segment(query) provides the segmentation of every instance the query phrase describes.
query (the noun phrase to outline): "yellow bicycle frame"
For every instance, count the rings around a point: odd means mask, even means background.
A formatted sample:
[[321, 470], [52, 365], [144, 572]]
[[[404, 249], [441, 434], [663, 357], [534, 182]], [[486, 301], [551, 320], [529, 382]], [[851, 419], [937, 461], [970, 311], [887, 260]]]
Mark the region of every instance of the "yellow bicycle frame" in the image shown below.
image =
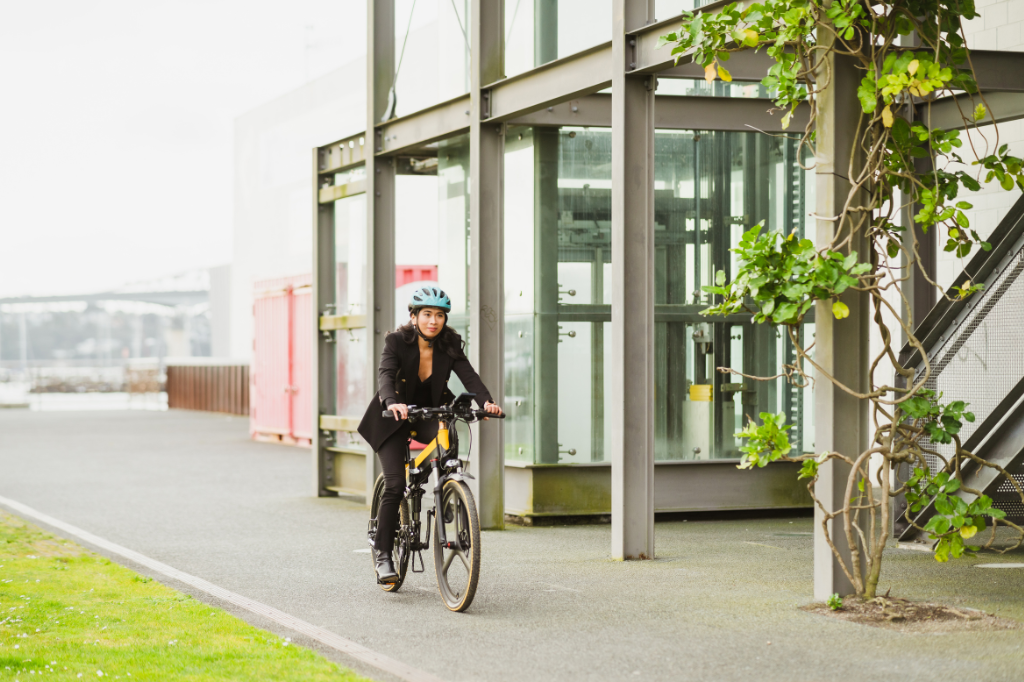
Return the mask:
[[[449, 443], [449, 433], [443, 421], [440, 424], [436, 438], [416, 457], [412, 464], [414, 468], [420, 468], [421, 464], [426, 461], [440, 448], [440, 453], [437, 455], [438, 459], [442, 459], [450, 446]], [[408, 461], [406, 466], [409, 467]]]

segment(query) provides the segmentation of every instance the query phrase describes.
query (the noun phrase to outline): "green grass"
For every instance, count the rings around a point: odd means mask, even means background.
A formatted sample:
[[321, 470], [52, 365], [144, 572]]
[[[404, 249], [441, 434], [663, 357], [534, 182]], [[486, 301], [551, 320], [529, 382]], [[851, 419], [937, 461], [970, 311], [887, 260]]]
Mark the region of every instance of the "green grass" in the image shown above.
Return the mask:
[[41, 674], [47, 679], [68, 680], [105, 678], [127, 680], [248, 680], [357, 682], [366, 680], [307, 649], [292, 645], [288, 640], [249, 625], [235, 617], [131, 571], [66, 540], [48, 534], [18, 518], [0, 511], [0, 680], [37, 680]]

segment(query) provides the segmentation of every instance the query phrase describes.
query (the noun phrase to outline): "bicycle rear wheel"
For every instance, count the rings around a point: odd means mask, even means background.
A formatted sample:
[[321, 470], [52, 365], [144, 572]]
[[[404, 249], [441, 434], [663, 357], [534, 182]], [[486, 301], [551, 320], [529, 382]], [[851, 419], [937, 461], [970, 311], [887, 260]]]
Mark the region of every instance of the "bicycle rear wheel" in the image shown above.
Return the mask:
[[[411, 516], [407, 499], [400, 503], [399, 528], [396, 533], [392, 553], [392, 560], [398, 575], [397, 581], [393, 583], [378, 584], [380, 588], [386, 592], [397, 592], [406, 578], [410, 554], [408, 550], [409, 541], [405, 529], [411, 525]], [[376, 531], [376, 521], [384, 488], [384, 478], [382, 473], [376, 478], [371, 507], [371, 517], [368, 537], [372, 549]], [[371, 550], [371, 561], [374, 565], [374, 574], [376, 577], [376, 568], [374, 558], [374, 551]]]
[[[464, 482], [451, 480], [445, 483], [442, 493], [442, 506], [436, 513], [433, 542], [434, 548], [433, 557], [439, 592], [446, 607], [451, 611], [460, 612], [468, 608], [474, 598], [478, 582], [481, 556], [480, 539], [480, 527], [477, 509], [471, 490]], [[445, 531], [448, 542], [453, 544], [453, 548], [442, 547], [439, 538], [438, 525], [445, 523]]]

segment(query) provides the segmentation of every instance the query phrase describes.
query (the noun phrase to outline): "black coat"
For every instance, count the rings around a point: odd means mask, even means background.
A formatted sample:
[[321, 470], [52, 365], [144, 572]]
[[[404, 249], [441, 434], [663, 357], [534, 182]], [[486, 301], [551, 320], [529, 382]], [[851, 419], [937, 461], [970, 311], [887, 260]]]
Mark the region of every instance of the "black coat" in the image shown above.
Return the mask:
[[[407, 344], [401, 332], [393, 332], [386, 336], [378, 373], [378, 391], [370, 403], [358, 427], [359, 433], [376, 452], [386, 439], [400, 429], [404, 421], [382, 416], [390, 398], [393, 403], [408, 404], [419, 388], [419, 353], [418, 340], [415, 336]], [[435, 406], [449, 403], [454, 397], [447, 384], [453, 370], [469, 392], [476, 394], [475, 401], [481, 407], [492, 398], [479, 376], [464, 355], [459, 359], [454, 359], [447, 353], [435, 348], [433, 355], [432, 372], [432, 401]], [[455, 343], [461, 346], [461, 338], [456, 335]]]

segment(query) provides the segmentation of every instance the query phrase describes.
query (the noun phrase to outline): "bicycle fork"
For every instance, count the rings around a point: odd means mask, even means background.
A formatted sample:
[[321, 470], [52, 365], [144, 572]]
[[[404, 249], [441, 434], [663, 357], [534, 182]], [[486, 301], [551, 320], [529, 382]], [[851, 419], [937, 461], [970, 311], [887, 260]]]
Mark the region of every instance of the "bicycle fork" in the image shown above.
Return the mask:
[[[436, 516], [435, 521], [437, 525], [438, 541], [441, 547], [448, 549], [460, 549], [458, 542], [450, 542], [447, 540], [446, 533], [443, 502], [443, 483], [439, 461], [438, 459], [433, 459], [430, 463], [436, 475], [436, 482], [434, 490], [434, 494], [435, 502], [432, 516]], [[429, 534], [430, 515], [428, 513], [428, 532]]]

